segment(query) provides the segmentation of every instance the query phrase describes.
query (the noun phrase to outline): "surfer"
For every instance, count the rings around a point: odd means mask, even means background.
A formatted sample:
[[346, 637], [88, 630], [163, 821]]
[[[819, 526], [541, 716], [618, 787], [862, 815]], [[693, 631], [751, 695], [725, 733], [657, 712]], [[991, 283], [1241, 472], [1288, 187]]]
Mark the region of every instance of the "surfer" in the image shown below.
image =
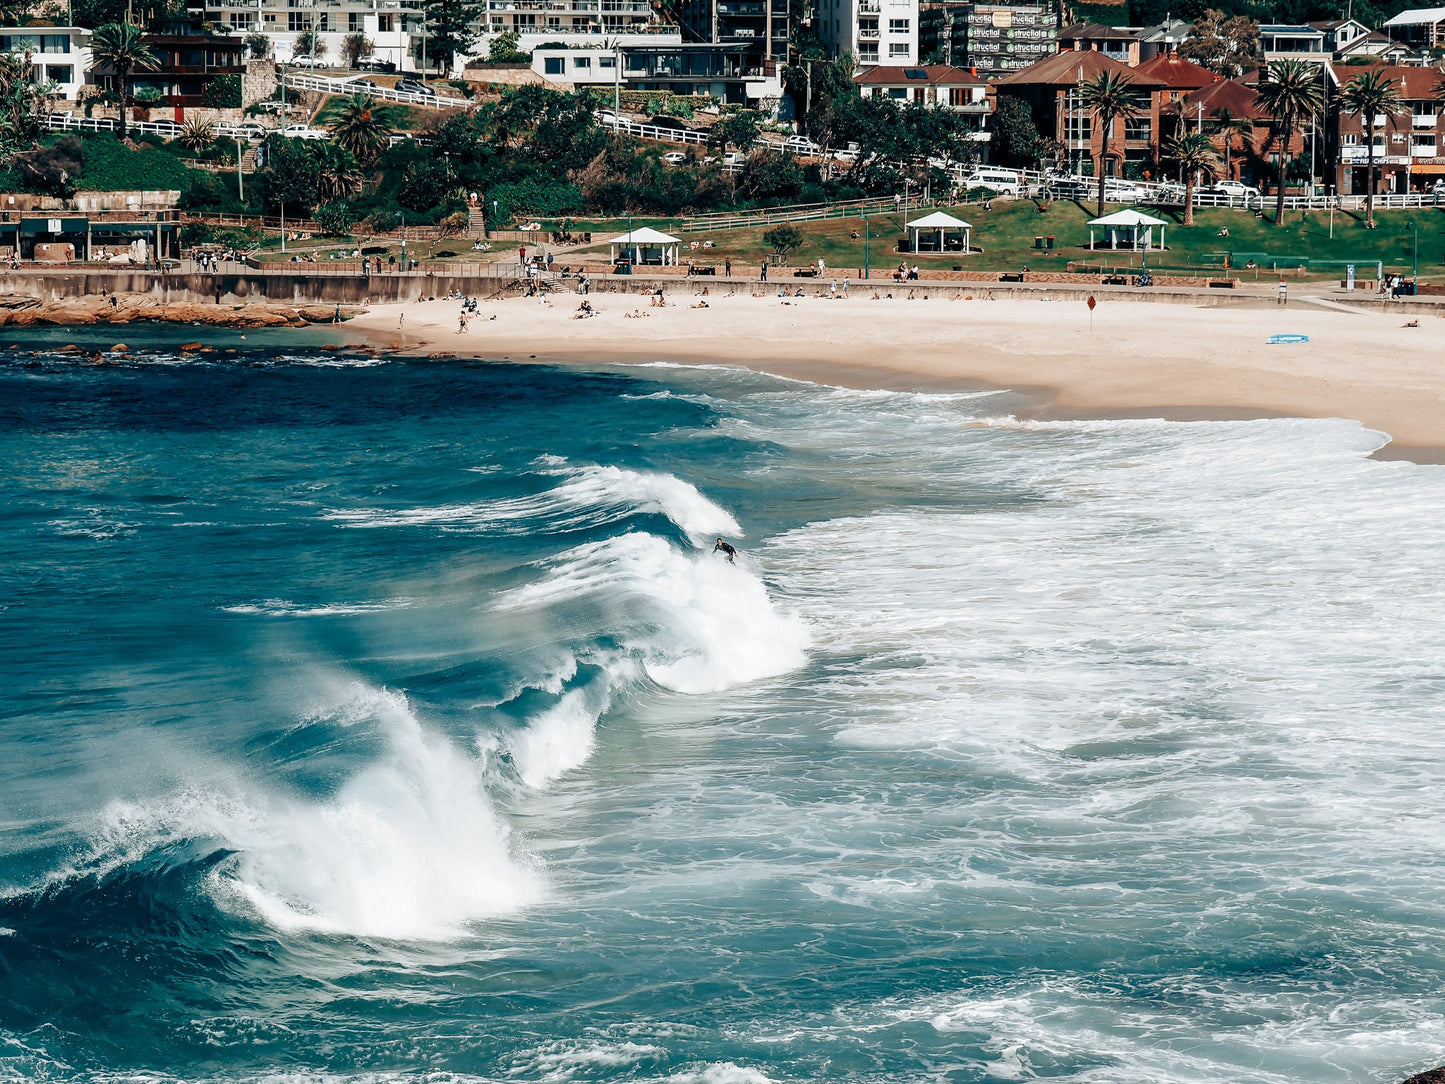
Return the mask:
[[736, 549], [731, 545], [718, 538], [714, 548], [714, 553], [721, 551], [727, 559], [729, 563], [734, 563], [736, 555]]

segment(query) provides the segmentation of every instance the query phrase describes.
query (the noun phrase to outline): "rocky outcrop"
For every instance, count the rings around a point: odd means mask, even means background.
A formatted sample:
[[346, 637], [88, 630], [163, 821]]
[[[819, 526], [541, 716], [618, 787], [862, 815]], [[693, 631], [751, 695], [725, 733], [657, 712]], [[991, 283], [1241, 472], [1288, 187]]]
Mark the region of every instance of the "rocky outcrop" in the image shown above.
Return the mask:
[[[297, 327], [333, 322], [338, 308], [324, 305], [285, 305], [268, 301], [232, 305], [183, 301], [166, 301], [148, 294], [118, 294], [106, 297], [86, 296], [49, 300], [23, 295], [0, 296], [0, 325], [58, 325], [125, 324], [138, 321], [154, 321], [248, 328], [288, 326]], [[364, 309], [343, 306], [340, 311], [343, 319], [360, 314]]]
[[1445, 1066], [1423, 1072], [1412, 1077], [1403, 1082], [1403, 1084], [1445, 1084]]

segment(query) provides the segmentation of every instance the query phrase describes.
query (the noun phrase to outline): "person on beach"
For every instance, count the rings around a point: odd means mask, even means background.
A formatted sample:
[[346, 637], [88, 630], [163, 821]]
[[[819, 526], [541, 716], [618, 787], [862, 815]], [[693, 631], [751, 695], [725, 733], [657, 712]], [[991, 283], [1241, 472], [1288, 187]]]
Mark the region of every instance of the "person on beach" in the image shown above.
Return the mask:
[[725, 270], [725, 277], [732, 277], [731, 261], [730, 257], [726, 257], [724, 262]]
[[767, 282], [767, 264], [765, 260], [761, 265], [760, 274], [760, 282]]
[[736, 551], [734, 547], [719, 538], [717, 538], [713, 553], [721, 551], [729, 563], [735, 563]]
[[401, 312], [399, 315], [398, 326], [399, 331], [404, 328], [405, 313]]
[[341, 321], [341, 316], [339, 302], [335, 308], [333, 319], [333, 324], [339, 324]]

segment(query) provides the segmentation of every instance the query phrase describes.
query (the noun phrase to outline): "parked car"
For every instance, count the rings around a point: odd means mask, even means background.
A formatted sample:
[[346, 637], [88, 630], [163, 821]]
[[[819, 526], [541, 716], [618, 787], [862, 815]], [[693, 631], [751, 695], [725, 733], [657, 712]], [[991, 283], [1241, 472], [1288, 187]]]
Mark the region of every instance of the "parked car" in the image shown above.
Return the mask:
[[962, 185], [965, 189], [981, 189], [1011, 196], [1018, 196], [1021, 190], [1020, 176], [1016, 171], [993, 167], [978, 167], [963, 178]]
[[594, 116], [598, 123], [605, 125], [616, 125], [622, 120], [615, 111], [610, 109], [600, 109], [595, 112]]
[[328, 67], [326, 63], [323, 59], [307, 54], [300, 54], [292, 57], [289, 62], [289, 66], [297, 68], [316, 69]]
[[783, 144], [783, 151], [805, 155], [818, 155], [821, 151], [821, 147], [807, 136], [795, 135], [786, 139]]
[[272, 131], [256, 121], [247, 121], [236, 125], [232, 129], [234, 137], [254, 141], [264, 140]]
[[421, 95], [429, 97], [435, 97], [435, 91], [428, 85], [416, 79], [409, 77], [405, 77], [398, 80], [394, 87], [396, 91]]
[[1149, 195], [1148, 189], [1140, 185], [1124, 180], [1105, 178], [1105, 200], [1110, 202], [1131, 203], [1137, 203], [1147, 199]]
[[371, 80], [363, 78], [349, 80], [344, 84], [343, 89], [350, 92], [367, 94], [379, 88], [378, 84]]
[[282, 136], [289, 138], [296, 138], [310, 140], [324, 140], [330, 138], [330, 133], [327, 129], [313, 127], [303, 123], [289, 125], [282, 130]]
[[748, 155], [741, 151], [734, 150], [726, 153], [721, 160], [724, 167], [740, 167], [746, 163], [748, 159]]
[[684, 152], [678, 151], [671, 151], [663, 155], [663, 160], [670, 165], [680, 165], [687, 161], [687, 156]]
[[646, 122], [649, 126], [681, 132], [693, 131], [690, 127], [677, 118], [664, 115], [656, 115]]
[[850, 142], [846, 148], [833, 151], [833, 158], [838, 161], [847, 163], [856, 162], [859, 156], [859, 145], [855, 142]]
[[394, 73], [397, 65], [392, 61], [383, 59], [374, 55], [368, 55], [357, 58], [353, 67], [357, 70], [385, 73]]
[[1241, 182], [1232, 180], [1221, 180], [1212, 185], [1207, 191], [1212, 194], [1228, 196], [1232, 200], [1238, 198], [1246, 205], [1260, 199], [1260, 192], [1258, 188], [1246, 185]]

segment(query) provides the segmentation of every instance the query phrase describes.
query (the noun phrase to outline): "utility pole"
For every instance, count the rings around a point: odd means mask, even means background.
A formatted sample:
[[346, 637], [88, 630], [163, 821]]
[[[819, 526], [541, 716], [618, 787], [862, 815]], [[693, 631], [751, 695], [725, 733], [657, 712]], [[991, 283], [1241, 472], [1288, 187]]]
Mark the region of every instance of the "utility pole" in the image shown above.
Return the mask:
[[870, 276], [870, 243], [871, 239], [869, 219], [866, 213], [863, 217], [865, 228], [865, 250], [864, 277], [867, 280]]
[[237, 135], [236, 140], [238, 152], [238, 199], [244, 204], [244, 190], [243, 169], [244, 147], [241, 137]]

